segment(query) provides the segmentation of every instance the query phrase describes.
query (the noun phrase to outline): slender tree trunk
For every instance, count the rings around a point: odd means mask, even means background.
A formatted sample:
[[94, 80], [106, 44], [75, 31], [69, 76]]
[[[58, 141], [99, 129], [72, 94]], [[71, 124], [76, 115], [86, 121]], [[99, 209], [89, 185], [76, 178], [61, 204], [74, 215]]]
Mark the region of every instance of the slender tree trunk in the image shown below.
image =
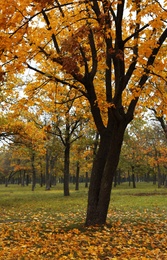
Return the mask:
[[45, 177], [46, 181], [46, 185], [45, 190], [50, 190], [51, 186], [51, 178], [49, 170], [49, 154], [47, 149], [46, 151], [46, 174], [45, 172], [46, 179]]
[[134, 166], [133, 165], [131, 166], [132, 170], [132, 180], [133, 188], [136, 188], [135, 175], [134, 170]]
[[36, 172], [34, 163], [35, 161], [35, 156], [33, 152], [31, 159], [32, 171], [32, 191], [34, 191], [36, 184]]
[[20, 185], [21, 181], [21, 171], [19, 171], [18, 174], [18, 185]]
[[132, 174], [132, 178], [133, 188], [136, 188], [135, 178], [135, 174], [133, 172]]
[[56, 185], [56, 177], [54, 175], [54, 169], [57, 158], [56, 156], [51, 156], [50, 161], [50, 187], [53, 185], [51, 184]]
[[76, 178], [75, 183], [75, 190], [79, 190], [79, 178], [80, 166], [78, 161], [77, 160], [76, 169], [76, 176], [75, 180]]
[[40, 186], [43, 187], [43, 175], [41, 171], [40, 176]]
[[129, 169], [128, 171], [128, 178], [129, 188], [131, 185], [131, 179]]
[[8, 179], [9, 178], [5, 177], [5, 187], [8, 187]]
[[158, 188], [161, 188], [162, 182], [162, 177], [160, 167], [158, 163], [157, 167], [158, 171]]
[[70, 145], [67, 141], [65, 149], [64, 162], [64, 196], [68, 196], [70, 195], [69, 188], [69, 165], [70, 161], [69, 163], [70, 151]]
[[156, 185], [157, 177], [156, 178], [156, 173], [154, 171], [153, 178], [153, 185]]
[[29, 184], [29, 176], [27, 172], [26, 179], [26, 186], [30, 185]]
[[105, 135], [101, 136], [99, 148], [97, 155], [95, 159], [92, 171], [90, 184], [88, 198], [88, 204], [86, 222], [86, 226], [95, 225], [101, 225], [106, 223], [107, 214], [109, 205], [112, 186], [113, 180], [118, 163], [122, 145], [124, 133], [126, 127], [123, 125], [118, 128], [113, 129], [112, 136], [108, 131]]
[[86, 172], [85, 177], [85, 188], [88, 188], [88, 172]]
[[39, 166], [40, 164], [40, 186], [43, 187], [44, 183], [44, 179], [43, 172], [42, 163], [41, 160]]
[[25, 186], [25, 170], [23, 170], [21, 181], [21, 186]]

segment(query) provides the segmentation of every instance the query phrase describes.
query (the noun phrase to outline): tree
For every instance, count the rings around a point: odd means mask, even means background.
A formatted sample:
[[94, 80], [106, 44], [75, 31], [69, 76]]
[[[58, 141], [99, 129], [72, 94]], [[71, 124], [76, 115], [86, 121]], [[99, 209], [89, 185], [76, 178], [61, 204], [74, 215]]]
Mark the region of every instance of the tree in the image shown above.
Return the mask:
[[[40, 128], [39, 125], [41, 124], [36, 125], [36, 124], [33, 120], [34, 115], [30, 113], [24, 113], [25, 111], [13, 111], [9, 112], [5, 118], [5, 120], [2, 116], [1, 132], [1, 137], [2, 137], [9, 141], [9, 147], [15, 147], [15, 150], [19, 152], [17, 153], [27, 154], [28, 159], [31, 161], [32, 177], [32, 190], [34, 190], [36, 183], [36, 179], [35, 158], [37, 154], [37, 153], [44, 154], [45, 154], [46, 150], [45, 149], [46, 132], [44, 127]], [[19, 166], [19, 170], [23, 169], [25, 168], [20, 165]], [[17, 120], [14, 120], [16, 116]], [[19, 157], [17, 157], [17, 160], [19, 160]]]
[[[45, 174], [46, 190], [50, 190], [52, 184], [52, 180], [53, 178], [56, 179], [56, 174], [57, 176], [56, 170], [58, 162], [59, 162], [60, 165], [60, 161], [57, 159], [62, 156], [61, 153], [62, 153], [62, 149], [60, 145], [60, 143], [56, 136], [51, 136], [49, 133], [49, 139], [46, 144], [46, 151], [45, 170]], [[54, 183], [56, 183], [55, 180]]]
[[119, 167], [129, 172], [132, 172], [136, 174], [136, 180], [144, 180], [149, 181], [151, 176], [155, 185], [155, 177], [157, 177], [159, 188], [162, 184], [166, 174], [162, 174], [166, 165], [166, 140], [163, 132], [158, 122], [149, 122], [146, 120], [137, 119], [132, 122], [128, 127], [125, 134], [124, 139], [123, 145], [121, 153], [121, 158], [119, 163]]
[[140, 120], [134, 120], [134, 122], [133, 123], [129, 125], [128, 129], [127, 129], [124, 137], [124, 141], [121, 153], [121, 158], [119, 166], [121, 166], [121, 160], [126, 170], [127, 167], [128, 172], [129, 184], [129, 186], [132, 180], [133, 188], [136, 188], [136, 180], [138, 181], [140, 173], [140, 168], [142, 168], [142, 173], [143, 171], [143, 167], [145, 164], [145, 140], [143, 140], [143, 130], [145, 125], [144, 121]]
[[5, 185], [7, 188], [8, 184], [8, 183], [10, 179], [13, 175], [15, 173], [13, 168], [11, 164], [11, 154], [8, 150], [3, 148], [1, 153], [0, 164], [0, 169], [2, 181], [5, 181]]
[[[155, 181], [157, 178], [158, 184], [158, 188], [160, 188], [163, 183], [163, 173], [162, 175], [163, 169], [166, 165], [166, 139], [162, 130], [159, 125], [153, 125], [153, 126], [147, 129], [145, 129], [146, 137], [146, 152], [148, 159], [148, 164], [154, 169]], [[166, 173], [164, 176], [165, 177]]]
[[[77, 104], [78, 104], [75, 97], [70, 97], [70, 100], [65, 96], [62, 101], [59, 105], [61, 104], [61, 109], [59, 112], [56, 106], [55, 110], [55, 113], [52, 114], [51, 126], [50, 127], [49, 133], [58, 137], [64, 147], [64, 167], [63, 171], [64, 185], [64, 196], [69, 196], [70, 194], [69, 188], [70, 170], [70, 155], [71, 145], [80, 138], [82, 137], [82, 129], [88, 120], [84, 118], [82, 111], [81, 104], [80, 105], [80, 110], [81, 111], [77, 112]], [[55, 99], [55, 104], [57, 104], [59, 100]]]
[[[78, 98], [82, 95], [88, 100], [93, 118], [100, 137], [99, 149], [93, 165], [89, 190], [86, 225], [104, 224], [106, 220], [113, 180], [118, 163], [125, 130], [127, 126], [132, 120], [140, 96], [148, 95], [152, 89], [148, 88], [146, 84], [149, 78], [158, 68], [164, 69], [165, 65], [164, 61], [166, 49], [165, 41], [167, 37], [166, 21], [166, 1], [163, 5], [157, 0], [133, 1], [129, 0], [113, 1], [97, 0], [87, 1], [55, 1], [51, 0], [45, 1], [10, 1], [10, 5], [4, 0], [0, 3], [3, 17], [1, 25], [4, 29], [1, 33], [1, 38], [5, 39], [5, 44], [1, 44], [1, 59], [3, 63], [3, 70], [9, 75], [28, 68], [34, 72], [34, 85], [30, 85], [34, 91], [48, 82], [58, 84], [60, 91], [64, 91], [64, 86], [68, 86], [65, 91], [78, 91]], [[154, 74], [154, 80], [163, 75]], [[153, 91], [151, 97], [155, 96]]]
[[88, 185], [92, 164], [92, 163], [94, 159], [95, 150], [98, 145], [98, 140], [97, 134], [95, 130], [93, 130], [93, 127], [90, 120], [85, 127], [82, 123], [82, 129], [80, 129], [82, 134], [82, 138], [78, 139], [72, 146], [71, 157], [71, 165], [70, 170], [74, 177], [75, 189], [78, 190], [79, 188], [79, 177], [83, 178], [85, 181], [85, 187], [88, 187]]

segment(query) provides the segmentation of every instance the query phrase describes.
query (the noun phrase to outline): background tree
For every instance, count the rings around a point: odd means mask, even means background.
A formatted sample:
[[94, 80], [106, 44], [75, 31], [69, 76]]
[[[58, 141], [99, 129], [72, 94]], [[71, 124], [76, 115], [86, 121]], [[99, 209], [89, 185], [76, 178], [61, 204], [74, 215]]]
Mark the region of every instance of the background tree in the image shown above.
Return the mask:
[[133, 167], [133, 172], [136, 176], [135, 177], [136, 181], [143, 180], [148, 181], [153, 180], [154, 184], [157, 176], [159, 181], [158, 187], [162, 184], [164, 178], [163, 174], [164, 170], [164, 166], [166, 165], [166, 142], [164, 134], [160, 126], [157, 122], [150, 121], [150, 122], [138, 119], [133, 121], [129, 126], [126, 132], [122, 149], [120, 162], [119, 167], [130, 174], [132, 171], [132, 165]]
[[82, 125], [82, 138], [78, 139], [72, 146], [71, 157], [71, 165], [70, 169], [71, 173], [75, 176], [74, 179], [75, 185], [76, 185], [75, 189], [78, 190], [79, 188], [79, 181], [80, 177], [85, 181], [85, 185], [86, 189], [88, 186], [88, 182], [90, 178], [90, 174], [92, 166], [92, 163], [94, 159], [95, 153], [95, 146], [97, 146], [96, 141], [97, 143], [96, 136], [96, 131], [92, 128], [91, 121], [86, 124], [86, 126]]
[[150, 166], [154, 169], [154, 182], [158, 181], [158, 187], [159, 189], [164, 182], [165, 177], [163, 173], [164, 169], [164, 167], [166, 164], [166, 139], [164, 134], [162, 130], [159, 125], [152, 125], [154, 126], [149, 128], [151, 129], [146, 129], [146, 138], [147, 148], [146, 153], [148, 158], [148, 162]]

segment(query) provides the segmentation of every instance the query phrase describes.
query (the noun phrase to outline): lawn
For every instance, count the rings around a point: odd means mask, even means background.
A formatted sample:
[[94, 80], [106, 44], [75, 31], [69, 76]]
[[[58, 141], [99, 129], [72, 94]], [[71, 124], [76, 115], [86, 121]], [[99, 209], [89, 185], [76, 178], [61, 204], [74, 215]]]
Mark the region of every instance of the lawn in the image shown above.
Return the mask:
[[9, 187], [0, 186], [0, 206], [1, 210], [0, 219], [0, 259], [22, 260], [35, 259], [55, 259], [98, 260], [120, 259], [121, 260], [154, 259], [163, 260], [167, 259], [167, 189], [163, 188], [159, 189], [151, 183], [138, 183], [136, 190], [129, 186], [125, 183], [113, 188], [110, 206], [108, 214], [107, 225], [102, 228], [98, 227], [84, 227], [87, 202], [87, 195], [88, 191], [82, 184], [79, 191], [75, 191], [73, 184], [70, 188], [72, 194], [68, 197], [63, 197], [62, 184], [59, 184], [50, 191], [46, 191], [37, 185], [36, 189], [33, 193], [30, 187], [23, 187], [16, 185], [9, 185]]

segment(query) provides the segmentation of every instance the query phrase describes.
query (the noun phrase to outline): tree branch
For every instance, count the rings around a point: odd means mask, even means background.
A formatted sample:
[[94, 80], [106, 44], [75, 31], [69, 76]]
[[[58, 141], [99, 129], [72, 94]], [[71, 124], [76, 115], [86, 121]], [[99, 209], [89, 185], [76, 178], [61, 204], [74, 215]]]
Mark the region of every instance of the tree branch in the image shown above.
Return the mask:
[[[58, 45], [58, 42], [57, 42], [55, 34], [52, 34], [52, 37], [51, 35], [53, 43], [55, 48], [58, 54], [59, 52], [60, 54], [60, 49]], [[49, 19], [44, 10], [42, 10], [42, 13], [45, 21], [48, 27], [47, 29], [50, 30], [53, 28], [51, 27]]]
[[90, 74], [92, 81], [96, 73], [97, 69], [97, 53], [95, 44], [92, 29], [91, 31], [91, 27], [90, 30], [89, 39], [92, 55], [92, 63], [93, 63], [91, 72], [90, 73]]
[[126, 43], [132, 38], [136, 36], [142, 31], [150, 25], [148, 24], [145, 25], [139, 29], [137, 30], [123, 41], [124, 46], [125, 44]]
[[[22, 28], [26, 25], [37, 16], [41, 14], [42, 14], [43, 8], [42, 10], [36, 13], [32, 16], [30, 18], [24, 17], [24, 18], [28, 20], [25, 22], [20, 26], [12, 33], [11, 34], [9, 38], [10, 38]], [[43, 10], [46, 12], [48, 12], [54, 9], [59, 8], [59, 9], [62, 13], [62, 7], [65, 6], [71, 5], [75, 4], [73, 2], [62, 4], [60, 7], [60, 3], [59, 5], [58, 1], [55, 2], [57, 2], [57, 6], [54, 6], [50, 8], [46, 9]], [[61, 6], [61, 10], [60, 8]]]
[[36, 68], [31, 66], [30, 64], [26, 63], [27, 67], [32, 70], [42, 75], [43, 75], [51, 80], [56, 81], [54, 82], [63, 83], [61, 84], [66, 85], [70, 87], [70, 88], [74, 88], [75, 89], [81, 93], [82, 93], [82, 95], [88, 98], [88, 96], [86, 92], [80, 89], [78, 89], [80, 88], [74, 85], [75, 84], [70, 84], [69, 82], [62, 80], [61, 79], [51, 75], [40, 70]]
[[[150, 75], [148, 75], [150, 71], [149, 66], [153, 64], [158, 53], [164, 41], [166, 40], [167, 36], [167, 27], [163, 32], [159, 38], [159, 40], [157, 42], [158, 46], [153, 49], [152, 52], [149, 57], [147, 63], [146, 67], [144, 71], [144, 73], [141, 77], [139, 83], [139, 88], [142, 89], [143, 89], [144, 85], [146, 82], [149, 76]], [[126, 115], [128, 120], [132, 121], [131, 120], [133, 119], [133, 115], [136, 105], [138, 101], [139, 97], [137, 97], [131, 101]]]

